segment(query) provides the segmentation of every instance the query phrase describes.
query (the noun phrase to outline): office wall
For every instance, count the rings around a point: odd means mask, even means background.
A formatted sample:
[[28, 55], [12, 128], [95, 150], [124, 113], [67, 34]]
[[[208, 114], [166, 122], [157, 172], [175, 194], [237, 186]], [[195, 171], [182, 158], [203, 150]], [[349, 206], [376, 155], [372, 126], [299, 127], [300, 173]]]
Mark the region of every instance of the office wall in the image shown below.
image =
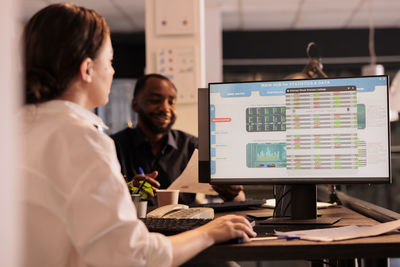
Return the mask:
[[[314, 30], [292, 31], [224, 31], [222, 37], [223, 71], [257, 71], [262, 70], [275, 71], [281, 69], [297, 70], [306, 63], [306, 45], [312, 41], [318, 44], [324, 66], [334, 69], [338, 69], [346, 67], [357, 68], [369, 62], [368, 39], [368, 29], [351, 29], [347, 30]], [[387, 29], [375, 29], [375, 47], [378, 63], [383, 63], [386, 68], [400, 69], [400, 28], [391, 28]], [[119, 52], [119, 46], [128, 45], [134, 41], [135, 46], [131, 46], [130, 53], [137, 52], [136, 57], [140, 57], [141, 50], [135, 48], [140, 47], [137, 36], [142, 36], [141, 47], [144, 47], [144, 33], [139, 34], [120, 34], [115, 46], [116, 54], [116, 65], [118, 65], [118, 58], [127, 55]], [[128, 65], [121, 66], [124, 70], [131, 69], [138, 63], [144, 70], [144, 62], [136, 61], [130, 61]], [[122, 73], [124, 78], [135, 78], [135, 76], [126, 77], [126, 71], [120, 72], [117, 68], [116, 77]]]
[[[369, 64], [368, 35], [368, 29], [330, 30], [276, 31], [230, 31], [224, 32], [218, 36], [217, 30], [221, 22], [218, 18], [218, 6], [206, 5], [206, 81], [215, 81], [222, 80], [222, 68], [225, 81], [247, 80], [255, 78], [268, 79], [279, 79], [293, 73], [302, 71], [307, 61], [306, 48], [308, 43], [312, 41], [318, 44], [325, 72], [330, 76], [348, 76], [361, 74], [361, 66]], [[113, 34], [113, 43], [115, 51], [115, 61], [116, 73], [115, 78], [136, 78], [144, 74], [144, 57], [145, 43], [144, 32], [134, 34]], [[400, 69], [400, 28], [392, 29], [376, 29], [375, 36], [375, 43], [377, 62], [385, 66], [386, 73], [390, 75]], [[195, 104], [178, 104], [179, 117], [176, 126], [189, 132], [197, 134], [197, 121], [192, 119], [197, 117], [197, 110]], [[208, 57], [215, 61], [207, 61]], [[263, 73], [267, 75], [257, 75]]]
[[1, 38], [0, 47], [0, 79], [1, 83], [0, 96], [0, 121], [1, 125], [0, 138], [0, 168], [1, 172], [0, 183], [0, 212], [1, 216], [0, 229], [1, 242], [0, 243], [0, 266], [14, 267], [19, 265], [19, 249], [21, 232], [20, 227], [20, 211], [17, 204], [17, 198], [21, 192], [19, 185], [19, 177], [17, 171], [18, 153], [17, 124], [18, 122], [15, 117], [19, 101], [19, 95], [20, 88], [17, 79], [17, 72], [18, 67], [17, 63], [19, 59], [16, 53], [20, 37], [15, 18], [19, 1], [15, 0], [3, 0], [0, 12], [0, 34]]
[[[222, 71], [222, 25], [219, 4], [206, 1], [205, 6], [205, 55], [205, 82], [204, 86], [207, 86], [208, 82], [218, 82], [223, 80]], [[198, 116], [197, 101], [194, 103], [179, 103], [179, 98], [178, 100], [177, 110], [178, 118], [175, 128], [183, 130], [196, 136], [198, 136]]]
[[[292, 31], [231, 31], [223, 33], [223, 57], [224, 71], [252, 71], [269, 70], [274, 71], [278, 69], [291, 69], [296, 70], [299, 66], [303, 66], [307, 61], [306, 47], [309, 42], [315, 42], [318, 46], [323, 65], [331, 69], [358, 68], [362, 65], [368, 64], [370, 60], [368, 43], [369, 33], [368, 29], [350, 29], [348, 30], [314, 30]], [[395, 28], [391, 29], [375, 29], [375, 50], [377, 57], [377, 63], [384, 64], [386, 68], [400, 68], [400, 29]], [[312, 54], [316, 55], [316, 49], [311, 49]]]
[[[133, 34], [126, 34], [112, 33], [112, 41], [114, 49], [114, 67], [116, 71], [115, 78], [137, 78], [141, 76], [145, 73], [153, 72], [157, 69], [155, 65], [154, 54], [145, 49], [156, 50], [160, 48], [176, 47], [192, 45], [198, 50], [198, 55], [203, 58], [194, 60], [200, 64], [196, 65], [196, 75], [198, 82], [189, 85], [193, 88], [187, 88], [177, 83], [178, 97], [177, 111], [178, 115], [174, 128], [183, 130], [192, 134], [197, 135], [197, 88], [206, 86], [206, 82], [217, 81], [222, 81], [222, 28], [219, 4], [205, 0], [205, 7], [204, 17], [194, 24], [202, 30], [195, 30], [196, 34], [190, 35], [182, 35], [176, 34], [159, 36], [153, 33], [155, 26], [152, 19], [150, 20], [148, 32], [151, 34], [146, 39], [153, 44], [145, 46], [145, 38], [144, 34], [137, 33]], [[194, 92], [194, 98], [189, 100], [182, 99], [179, 95], [184, 90], [190, 90]], [[144, 56], [146, 52], [150, 59], [147, 61], [154, 64], [145, 67]], [[205, 23], [199, 27], [198, 23]], [[198, 34], [204, 30], [204, 33]], [[203, 4], [203, 1], [198, 2]], [[204, 11], [200, 14], [201, 17]]]
[[114, 49], [114, 54], [113, 65], [115, 69], [115, 73], [114, 78], [138, 78], [144, 74], [145, 62], [145, 37], [144, 33], [121, 34], [117, 33], [111, 33], [112, 44]]
[[[320, 47], [320, 52], [323, 57], [348, 57], [369, 56], [368, 44], [369, 29], [349, 29], [347, 30], [310, 30], [288, 31], [227, 31], [223, 33], [224, 45], [224, 59], [231, 58], [297, 58], [305, 56], [305, 49], [307, 44], [312, 41], [317, 43]], [[377, 56], [381, 55], [400, 55], [400, 28], [387, 28], [385, 29], [375, 29], [375, 48]]]

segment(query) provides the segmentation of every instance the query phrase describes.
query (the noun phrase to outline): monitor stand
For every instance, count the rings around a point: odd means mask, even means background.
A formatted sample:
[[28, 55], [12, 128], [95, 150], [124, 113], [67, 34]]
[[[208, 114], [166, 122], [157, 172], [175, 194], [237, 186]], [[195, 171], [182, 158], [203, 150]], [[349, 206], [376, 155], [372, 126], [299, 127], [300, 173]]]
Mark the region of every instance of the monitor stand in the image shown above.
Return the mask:
[[285, 225], [331, 225], [340, 220], [341, 219], [336, 217], [318, 216], [317, 213], [317, 192], [315, 184], [297, 184], [293, 185], [289, 185], [281, 186], [281, 191], [276, 192], [276, 206], [274, 212], [275, 216], [264, 221], [259, 223], [265, 225], [271, 224], [278, 225], [276, 224]]

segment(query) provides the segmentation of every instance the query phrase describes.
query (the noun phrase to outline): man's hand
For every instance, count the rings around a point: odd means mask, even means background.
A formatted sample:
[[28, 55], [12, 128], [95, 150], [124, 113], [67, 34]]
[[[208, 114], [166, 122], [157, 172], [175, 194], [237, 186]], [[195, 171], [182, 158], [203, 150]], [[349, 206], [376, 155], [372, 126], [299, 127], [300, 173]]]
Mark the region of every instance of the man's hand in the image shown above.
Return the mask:
[[245, 199], [245, 195], [243, 191], [243, 186], [241, 185], [212, 185], [213, 188], [219, 195], [224, 201], [244, 201]]
[[138, 174], [133, 178], [133, 182], [134, 186], [138, 187], [139, 185], [139, 181], [146, 179], [146, 181], [150, 183], [152, 185], [152, 189], [155, 190], [159, 188], [160, 187], [160, 183], [156, 180], [157, 175], [158, 177], [158, 173], [159, 172], [155, 171], [149, 174]]

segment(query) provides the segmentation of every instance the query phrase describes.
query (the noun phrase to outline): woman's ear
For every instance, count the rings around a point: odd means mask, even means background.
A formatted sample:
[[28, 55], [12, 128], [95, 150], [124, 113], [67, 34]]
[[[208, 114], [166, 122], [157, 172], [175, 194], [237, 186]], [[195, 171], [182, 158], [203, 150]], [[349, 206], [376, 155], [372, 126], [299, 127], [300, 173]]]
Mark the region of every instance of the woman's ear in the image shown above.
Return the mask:
[[80, 73], [79, 73], [82, 80], [89, 83], [92, 82], [93, 68], [93, 61], [91, 58], [87, 57], [82, 62], [80, 66]]

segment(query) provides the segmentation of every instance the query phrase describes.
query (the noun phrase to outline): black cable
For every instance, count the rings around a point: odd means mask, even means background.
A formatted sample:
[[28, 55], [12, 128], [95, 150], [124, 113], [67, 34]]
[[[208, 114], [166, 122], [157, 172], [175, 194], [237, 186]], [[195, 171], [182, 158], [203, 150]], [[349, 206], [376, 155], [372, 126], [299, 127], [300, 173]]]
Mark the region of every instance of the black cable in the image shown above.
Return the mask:
[[[286, 190], [286, 186], [285, 185], [283, 191], [284, 193], [278, 198], [280, 199], [276, 200], [275, 207], [273, 213], [273, 217], [276, 217], [276, 211], [280, 203], [287, 194], [292, 191], [292, 189], [290, 186], [289, 190], [285, 191]], [[274, 192], [275, 200], [276, 198], [276, 192]]]
[[284, 217], [286, 213], [288, 208], [290, 207], [292, 202], [292, 198], [290, 198], [290, 201], [289, 201], [284, 209], [283, 213]]
[[[290, 192], [291, 192], [291, 187], [290, 189], [286, 191], [286, 186], [287, 185], [283, 186], [283, 194], [278, 198], [280, 199], [276, 200], [275, 207], [273, 214], [273, 217], [276, 217], [276, 212], [278, 207], [280, 203], [286, 195]], [[276, 195], [275, 194], [275, 199], [276, 199]]]

